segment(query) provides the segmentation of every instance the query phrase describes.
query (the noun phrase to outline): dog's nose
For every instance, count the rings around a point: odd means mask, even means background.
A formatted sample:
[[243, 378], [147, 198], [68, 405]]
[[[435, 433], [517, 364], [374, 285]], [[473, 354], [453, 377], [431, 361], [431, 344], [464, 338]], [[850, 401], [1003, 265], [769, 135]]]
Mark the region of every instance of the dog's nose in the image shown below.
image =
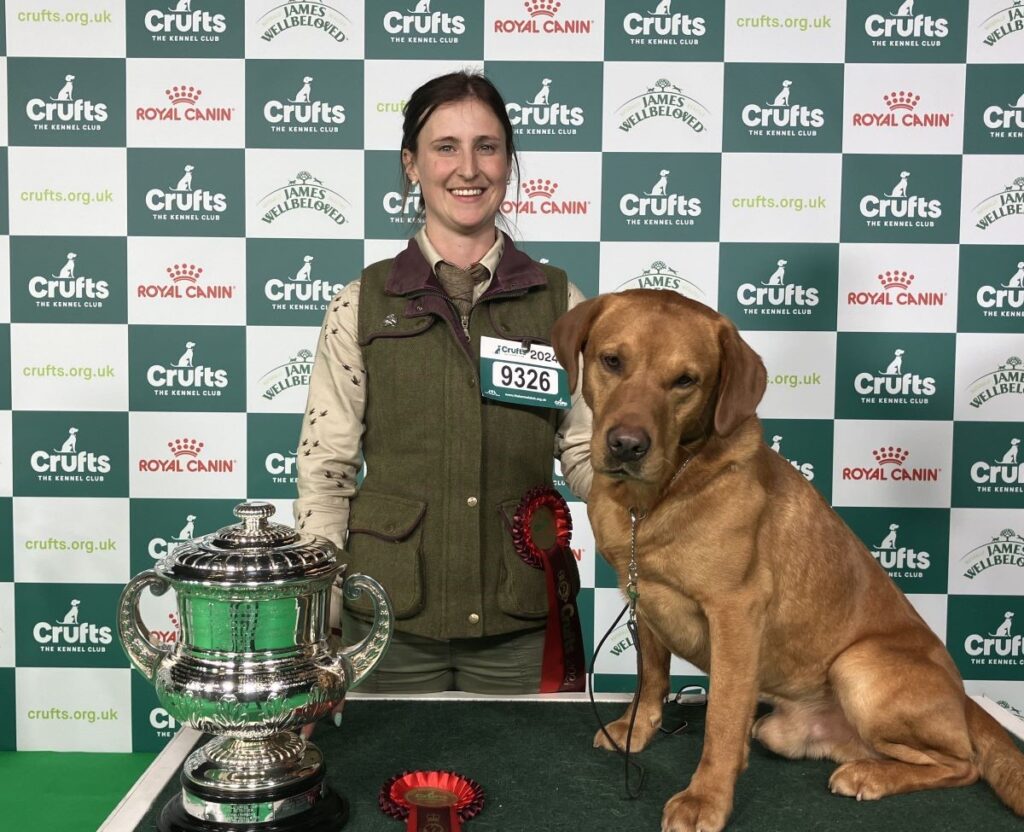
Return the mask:
[[611, 455], [616, 459], [623, 462], [631, 462], [641, 459], [648, 451], [650, 447], [650, 437], [642, 428], [616, 427], [608, 431], [606, 442]]

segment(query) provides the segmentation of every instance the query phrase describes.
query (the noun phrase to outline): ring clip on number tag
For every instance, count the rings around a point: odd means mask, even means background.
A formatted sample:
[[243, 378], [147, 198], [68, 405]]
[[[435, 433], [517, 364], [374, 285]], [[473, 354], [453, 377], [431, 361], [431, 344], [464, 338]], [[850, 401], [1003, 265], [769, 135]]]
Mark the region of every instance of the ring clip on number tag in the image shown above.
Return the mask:
[[551, 347], [538, 344], [525, 345], [519, 341], [482, 336], [480, 344], [480, 374], [482, 395], [487, 398], [514, 404], [551, 408], [568, 409], [571, 404], [567, 373], [560, 366]]

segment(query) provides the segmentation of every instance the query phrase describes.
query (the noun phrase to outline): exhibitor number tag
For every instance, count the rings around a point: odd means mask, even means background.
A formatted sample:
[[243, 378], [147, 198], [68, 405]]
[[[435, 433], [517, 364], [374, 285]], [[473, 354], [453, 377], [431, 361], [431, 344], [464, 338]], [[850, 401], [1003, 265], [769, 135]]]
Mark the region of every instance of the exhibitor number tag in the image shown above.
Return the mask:
[[567, 373], [560, 367], [551, 347], [542, 345], [531, 345], [527, 347], [516, 341], [482, 336], [481, 341], [480, 375], [483, 396], [500, 401], [516, 404], [565, 409], [571, 406]]

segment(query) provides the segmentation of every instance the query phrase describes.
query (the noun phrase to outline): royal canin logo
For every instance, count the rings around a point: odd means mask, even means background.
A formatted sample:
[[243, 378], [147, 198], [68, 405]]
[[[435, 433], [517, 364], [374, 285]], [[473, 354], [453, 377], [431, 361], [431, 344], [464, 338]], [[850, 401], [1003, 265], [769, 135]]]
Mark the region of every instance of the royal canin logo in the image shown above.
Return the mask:
[[556, 200], [555, 196], [560, 187], [556, 181], [545, 178], [532, 178], [522, 182], [519, 190], [526, 195], [527, 200], [506, 200], [501, 207], [502, 212], [512, 214], [573, 215], [585, 215], [589, 212], [590, 200]]
[[494, 20], [494, 29], [495, 33], [560, 34], [590, 34], [594, 24], [594, 19], [563, 19], [558, 16], [562, 3], [558, 0], [525, 0], [523, 6], [529, 18], [498, 18]]
[[171, 625], [171, 629], [161, 630], [150, 629], [149, 633], [152, 640], [160, 644], [174, 645], [178, 640], [179, 626], [179, 621], [175, 613], [171, 612], [168, 616]]
[[233, 298], [236, 286], [227, 284], [211, 284], [201, 281], [204, 269], [196, 264], [183, 262], [174, 264], [165, 269], [167, 280], [160, 283], [144, 283], [137, 286], [137, 297], [144, 299], [166, 298], [175, 299], [197, 299], [220, 300]]
[[904, 127], [927, 128], [944, 128], [950, 126], [954, 113], [950, 112], [916, 112], [922, 96], [910, 90], [895, 90], [882, 95], [886, 111], [854, 112], [851, 124], [856, 127], [896, 128]]
[[871, 451], [875, 465], [868, 467], [843, 467], [842, 472], [842, 479], [848, 481], [924, 482], [938, 482], [942, 468], [928, 467], [903, 467], [911, 452], [898, 446], [883, 446]]
[[173, 85], [164, 91], [170, 105], [136, 107], [135, 120], [148, 122], [152, 121], [161, 122], [175, 121], [204, 122], [208, 121], [229, 122], [233, 119], [235, 107], [196, 106], [202, 94], [202, 90], [190, 85]]
[[944, 306], [948, 293], [935, 291], [909, 291], [917, 277], [904, 269], [894, 268], [875, 275], [880, 289], [861, 291], [850, 291], [847, 295], [847, 305], [852, 306], [917, 306], [940, 307]]
[[200, 458], [206, 443], [194, 438], [183, 437], [166, 442], [171, 455], [163, 458], [140, 458], [138, 462], [138, 471], [146, 473], [176, 473], [229, 474], [234, 472], [237, 460], [224, 458], [214, 459]]

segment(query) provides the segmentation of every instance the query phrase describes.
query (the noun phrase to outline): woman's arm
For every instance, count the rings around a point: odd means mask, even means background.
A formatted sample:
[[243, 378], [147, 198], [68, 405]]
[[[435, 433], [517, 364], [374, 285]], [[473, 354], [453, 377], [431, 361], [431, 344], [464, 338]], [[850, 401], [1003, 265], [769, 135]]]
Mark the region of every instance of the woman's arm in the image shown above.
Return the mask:
[[[590, 490], [593, 474], [590, 458], [590, 446], [592, 430], [592, 414], [582, 395], [582, 373], [582, 360], [576, 388], [573, 392], [571, 408], [563, 412], [556, 432], [554, 453], [556, 458], [560, 460], [563, 475], [570, 490], [582, 500], [586, 500]], [[579, 289], [570, 282], [568, 286], [568, 310], [585, 300]]]

